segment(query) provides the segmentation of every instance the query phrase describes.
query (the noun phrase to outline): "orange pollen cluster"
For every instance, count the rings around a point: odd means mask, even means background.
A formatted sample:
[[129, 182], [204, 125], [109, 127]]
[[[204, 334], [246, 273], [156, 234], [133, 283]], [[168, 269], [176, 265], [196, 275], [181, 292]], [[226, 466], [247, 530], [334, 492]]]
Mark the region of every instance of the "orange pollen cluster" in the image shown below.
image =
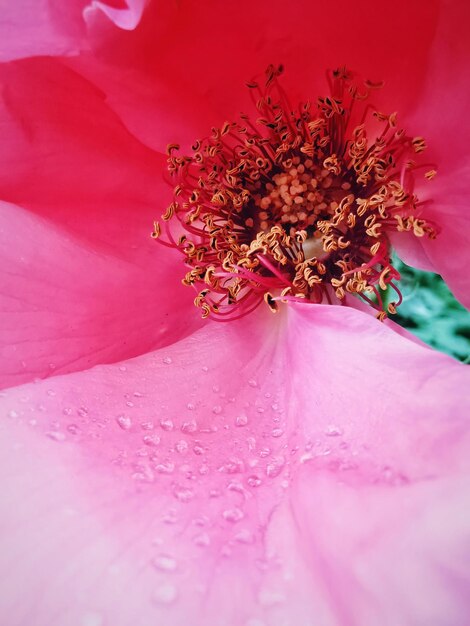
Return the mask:
[[[424, 205], [413, 192], [416, 172], [424, 169], [423, 181], [430, 180], [437, 174], [433, 164], [417, 163], [414, 157], [426, 149], [423, 137], [411, 137], [397, 127], [396, 114], [384, 115], [365, 102], [377, 85], [366, 81], [360, 92], [350, 73], [343, 67], [328, 75], [332, 95], [318, 99], [315, 110], [308, 101], [292, 108], [278, 80], [283, 68], [269, 66], [263, 88], [255, 82], [249, 84], [255, 105], [261, 116], [254, 122], [246, 115], [240, 115], [241, 122], [227, 122], [219, 129], [213, 129], [210, 137], [194, 142], [192, 156], [176, 156], [177, 144], [168, 146], [168, 170], [176, 182], [173, 201], [155, 227], [152, 236], [182, 252], [188, 271], [182, 283], [198, 290], [194, 303], [202, 309], [203, 316], [227, 321], [246, 315], [264, 301], [275, 312], [282, 301], [345, 303], [348, 294], [357, 295], [375, 308], [380, 319], [396, 311], [402, 295], [394, 283], [401, 277], [391, 263], [389, 233], [408, 232], [417, 237], [436, 237], [436, 226], [420, 217]], [[383, 296], [391, 288], [397, 297], [385, 305]]]

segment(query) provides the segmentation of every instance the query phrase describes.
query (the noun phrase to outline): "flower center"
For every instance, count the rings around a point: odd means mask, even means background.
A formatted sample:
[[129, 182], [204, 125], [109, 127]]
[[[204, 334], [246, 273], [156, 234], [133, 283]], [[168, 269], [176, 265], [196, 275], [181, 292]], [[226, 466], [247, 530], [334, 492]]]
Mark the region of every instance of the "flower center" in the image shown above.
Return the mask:
[[[191, 156], [175, 156], [178, 145], [168, 145], [168, 167], [170, 174], [177, 182], [173, 201], [151, 235], [163, 243], [180, 250], [189, 269], [182, 283], [198, 290], [194, 303], [202, 309], [203, 315], [229, 321], [247, 314], [264, 301], [275, 312], [282, 301], [345, 303], [348, 294], [357, 295], [375, 308], [380, 319], [395, 311], [402, 297], [395, 283], [401, 276], [391, 264], [389, 234], [394, 231], [409, 232], [418, 237], [436, 237], [436, 227], [420, 217], [422, 203], [413, 192], [415, 172], [425, 170], [424, 179], [431, 180], [437, 172], [430, 164], [418, 163], [412, 158], [426, 148], [423, 137], [413, 138], [397, 127], [396, 114], [384, 115], [365, 102], [372, 90], [381, 87], [367, 81], [360, 92], [346, 68], [337, 69], [329, 76], [331, 95], [319, 99], [314, 110], [309, 102], [292, 107], [277, 80], [283, 69], [269, 66], [263, 88], [255, 82], [248, 84], [260, 117], [253, 122], [248, 115], [240, 115], [240, 122], [227, 122], [208, 137], [193, 144]], [[394, 302], [382, 297], [391, 289], [395, 295]]]

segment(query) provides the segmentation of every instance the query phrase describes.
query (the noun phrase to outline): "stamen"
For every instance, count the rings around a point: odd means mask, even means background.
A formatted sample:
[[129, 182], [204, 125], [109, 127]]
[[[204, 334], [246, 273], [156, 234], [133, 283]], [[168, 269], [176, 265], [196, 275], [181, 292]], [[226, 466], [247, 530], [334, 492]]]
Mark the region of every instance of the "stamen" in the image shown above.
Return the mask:
[[[239, 122], [225, 122], [220, 129], [213, 128], [210, 136], [193, 143], [191, 156], [178, 156], [179, 145], [171, 144], [167, 147], [169, 173], [176, 181], [173, 201], [162, 216], [165, 227], [155, 221], [152, 237], [180, 251], [189, 270], [182, 282], [198, 291], [195, 302], [204, 316], [227, 322], [249, 313], [264, 301], [274, 313], [282, 302], [331, 303], [335, 297], [344, 304], [347, 294], [356, 295], [374, 307], [380, 320], [394, 313], [403, 298], [395, 282], [401, 277], [391, 264], [389, 234], [394, 231], [433, 238], [438, 234], [435, 225], [420, 217], [423, 205], [414, 193], [414, 173], [421, 168], [427, 181], [437, 175], [434, 164], [414, 161], [427, 148], [424, 138], [408, 136], [397, 124], [397, 113], [383, 114], [366, 101], [370, 91], [381, 88], [381, 84], [367, 81], [360, 87], [346, 68], [340, 68], [328, 75], [332, 94], [318, 99], [316, 111], [309, 101], [293, 108], [279, 83], [282, 67], [269, 66], [263, 89], [255, 80], [248, 84], [257, 112], [254, 123], [248, 115], [242, 114]], [[390, 288], [398, 295], [397, 301], [385, 304], [383, 296]], [[359, 124], [350, 130], [353, 109]], [[377, 133], [377, 123], [383, 126]]]

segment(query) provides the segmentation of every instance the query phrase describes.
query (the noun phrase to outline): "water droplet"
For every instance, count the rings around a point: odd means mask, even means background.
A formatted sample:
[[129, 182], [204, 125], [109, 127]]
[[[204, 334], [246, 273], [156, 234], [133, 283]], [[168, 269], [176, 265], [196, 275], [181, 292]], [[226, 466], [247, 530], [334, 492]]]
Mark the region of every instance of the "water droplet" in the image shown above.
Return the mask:
[[169, 555], [165, 554], [160, 554], [152, 560], [152, 563], [155, 568], [164, 571], [171, 572], [176, 571], [177, 567], [177, 562], [174, 558]]
[[69, 407], [65, 407], [62, 412], [63, 412], [63, 414], [68, 416], [72, 414], [73, 412], [72, 408]]
[[128, 430], [132, 427], [132, 421], [130, 417], [123, 415], [121, 415], [116, 418], [116, 421], [120, 427], [122, 429], [127, 431]]
[[130, 401], [127, 401], [126, 404], [129, 407], [134, 407], [134, 402]]
[[228, 509], [224, 511], [223, 511], [222, 515], [226, 521], [228, 521], [232, 523], [234, 523], [238, 522], [244, 518], [244, 514], [242, 510], [237, 507], [233, 507], [235, 508]]
[[194, 496], [194, 491], [186, 487], [176, 486], [175, 487], [173, 491], [174, 496], [180, 501], [183, 502], [189, 502]]
[[165, 474], [170, 474], [174, 472], [175, 468], [175, 464], [169, 461], [165, 461], [167, 462], [159, 463], [155, 468], [158, 473]]
[[145, 421], [147, 422], [142, 422], [140, 425], [143, 430], [152, 430], [154, 427], [154, 423], [150, 421]]
[[172, 431], [174, 428], [174, 424], [172, 420], [168, 418], [162, 418], [160, 421], [160, 425], [163, 430], [168, 431]]
[[277, 438], [282, 436], [284, 432], [282, 429], [278, 428], [274, 428], [271, 432], [272, 437]]
[[14, 410], [10, 410], [8, 414], [9, 417], [14, 419], [15, 418], [19, 417], [19, 416], [18, 412]]
[[261, 485], [262, 483], [262, 481], [259, 477], [255, 475], [252, 475], [247, 478], [247, 482], [249, 486], [253, 487], [257, 487]]
[[249, 386], [253, 387], [257, 387], [258, 385], [257, 381], [254, 379], [250, 379], [248, 382]]
[[179, 440], [175, 445], [175, 449], [176, 449], [178, 453], [183, 454], [187, 452], [189, 447], [188, 442], [185, 440]]
[[76, 424], [72, 423], [67, 426], [67, 431], [73, 435], [77, 434], [79, 432], [80, 428]]
[[195, 445], [193, 448], [193, 450], [194, 454], [199, 455], [199, 456], [203, 454], [204, 454], [204, 447], [203, 447], [200, 445]]
[[330, 437], [341, 436], [343, 433], [342, 429], [335, 425], [329, 425], [325, 430], [325, 435]]
[[172, 363], [172, 358], [168, 356], [165, 356], [162, 360], [164, 364], [166, 364], [168, 365]]
[[187, 405], [187, 409], [190, 410], [194, 410], [196, 408], [194, 404], [192, 403], [188, 403]]
[[48, 438], [55, 441], [60, 442], [64, 441], [66, 438], [64, 433], [57, 431], [49, 431], [45, 433]]
[[48, 389], [47, 392], [46, 392], [48, 396], [52, 397], [56, 396], [56, 391], [52, 389]]
[[187, 433], [192, 433], [196, 431], [197, 429], [197, 422], [194, 420], [188, 420], [190, 421], [185, 421], [181, 426], [181, 431]]
[[88, 411], [87, 407], [82, 406], [77, 409], [77, 413], [79, 416], [84, 418], [88, 416]]
[[210, 545], [211, 541], [209, 535], [206, 533], [202, 533], [194, 537], [194, 544], [200, 547], [206, 547]]
[[214, 407], [213, 405], [212, 412], [215, 414], [220, 414], [222, 411], [222, 407], [219, 405], [215, 405]]
[[125, 365], [121, 365], [120, 367], [119, 365], [119, 371], [123, 372], [127, 371], [127, 367]]
[[153, 594], [153, 598], [157, 603], [162, 604], [169, 604], [173, 603], [176, 599], [178, 595], [177, 589], [174, 585], [168, 584], [164, 584], [157, 588]]
[[247, 529], [243, 529], [238, 532], [235, 536], [235, 540], [240, 543], [248, 545], [253, 543], [254, 541], [254, 537], [252, 533], [252, 532]]
[[239, 414], [235, 419], [235, 425], [239, 427], [242, 427], [248, 424], [248, 417], [244, 414]]
[[209, 368], [206, 366], [202, 366], [202, 368], [201, 368], [203, 372], [208, 372]]
[[220, 387], [217, 385], [213, 385], [212, 389], [214, 393], [218, 393], [220, 391]]
[[261, 458], [265, 458], [269, 456], [271, 453], [271, 449], [268, 447], [262, 447], [261, 449], [260, 447], [259, 453], [258, 453]]
[[275, 457], [266, 465], [266, 475], [271, 478], [277, 477], [281, 472], [285, 464], [285, 461], [284, 457]]
[[153, 433], [151, 434], [144, 435], [142, 439], [146, 446], [157, 446], [160, 442], [160, 438], [157, 434]]
[[228, 460], [220, 466], [218, 467], [218, 471], [224, 473], [231, 474], [242, 473], [244, 470], [244, 462], [240, 459], [234, 458]]

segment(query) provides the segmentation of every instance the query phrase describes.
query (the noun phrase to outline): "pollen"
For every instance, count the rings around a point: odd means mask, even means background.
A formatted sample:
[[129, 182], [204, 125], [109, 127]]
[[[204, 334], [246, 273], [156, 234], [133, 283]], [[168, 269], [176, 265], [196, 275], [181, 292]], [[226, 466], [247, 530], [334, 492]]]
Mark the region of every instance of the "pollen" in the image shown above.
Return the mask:
[[[196, 290], [195, 302], [204, 316], [226, 322], [246, 315], [263, 303], [275, 314], [281, 303], [291, 301], [306, 303], [347, 303], [351, 296], [359, 297], [375, 309], [379, 320], [395, 312], [402, 299], [397, 283], [401, 277], [392, 264], [389, 235], [394, 232], [406, 233], [410, 236], [435, 238], [437, 227], [422, 217], [423, 202], [414, 193], [414, 171], [425, 168], [424, 183], [431, 181], [437, 173], [434, 164], [417, 162], [427, 147], [424, 138], [410, 136], [397, 125], [397, 113], [386, 114], [376, 110], [368, 100], [372, 91], [383, 85], [367, 81], [359, 85], [351, 72], [342, 67], [328, 75], [330, 94], [317, 100], [316, 105], [306, 102], [292, 106], [280, 83], [282, 67], [269, 66], [263, 83], [252, 81], [248, 84], [256, 113], [253, 117], [242, 113], [238, 121], [224, 123], [221, 128], [213, 128], [210, 136], [194, 142], [191, 155], [179, 155], [179, 145], [168, 145], [168, 171], [175, 184], [173, 201], [155, 224], [151, 237], [180, 251], [188, 269], [182, 283]], [[383, 297], [393, 292], [394, 300]]]

